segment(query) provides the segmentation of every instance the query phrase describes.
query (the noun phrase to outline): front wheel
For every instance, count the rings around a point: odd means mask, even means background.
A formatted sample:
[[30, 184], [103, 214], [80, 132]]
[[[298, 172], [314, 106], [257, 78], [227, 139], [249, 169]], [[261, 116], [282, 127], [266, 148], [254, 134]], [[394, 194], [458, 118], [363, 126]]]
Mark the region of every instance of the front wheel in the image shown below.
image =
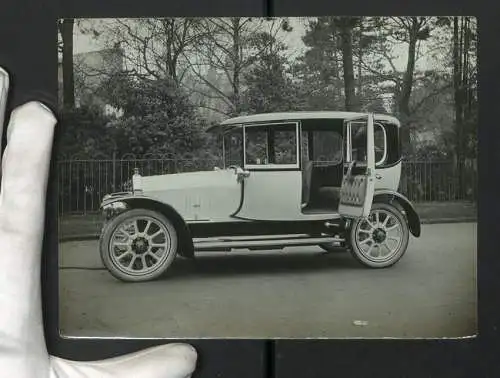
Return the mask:
[[177, 232], [173, 223], [160, 213], [144, 209], [133, 209], [120, 214], [106, 225], [100, 238], [100, 251], [102, 262], [111, 274], [122, 281], [135, 282], [149, 281], [160, 277], [168, 268], [174, 260], [177, 252], [178, 244]]
[[374, 203], [367, 219], [359, 219], [353, 223], [350, 232], [351, 251], [353, 255], [359, 262], [368, 267], [373, 268], [384, 268], [389, 267], [397, 263], [402, 257], [407, 249], [409, 241], [409, 231], [408, 224], [404, 215], [397, 207], [386, 203]]

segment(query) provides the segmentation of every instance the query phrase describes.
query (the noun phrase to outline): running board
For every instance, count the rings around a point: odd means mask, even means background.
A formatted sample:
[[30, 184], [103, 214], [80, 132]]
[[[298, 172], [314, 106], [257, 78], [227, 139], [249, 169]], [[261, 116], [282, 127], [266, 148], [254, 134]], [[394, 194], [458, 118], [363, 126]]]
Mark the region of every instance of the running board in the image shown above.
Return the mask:
[[321, 237], [292, 237], [273, 238], [246, 239], [232, 238], [226, 238], [214, 240], [198, 240], [194, 242], [195, 251], [229, 251], [233, 249], [249, 249], [253, 250], [280, 249], [287, 247], [306, 246], [317, 245], [325, 243], [341, 243], [345, 241], [345, 239], [336, 237], [329, 237], [325, 236]]

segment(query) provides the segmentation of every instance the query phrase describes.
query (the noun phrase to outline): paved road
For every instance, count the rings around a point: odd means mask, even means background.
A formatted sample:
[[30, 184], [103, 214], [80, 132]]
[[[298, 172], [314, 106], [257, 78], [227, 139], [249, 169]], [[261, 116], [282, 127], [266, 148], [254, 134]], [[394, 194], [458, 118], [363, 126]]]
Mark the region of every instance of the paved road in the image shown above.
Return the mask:
[[359, 266], [349, 254], [322, 254], [319, 248], [290, 248], [282, 252], [235, 253], [202, 255], [195, 263], [181, 259], [175, 262], [168, 277], [160, 281], [136, 284], [128, 284], [117, 281], [101, 266], [95, 241], [61, 243], [60, 274], [61, 328], [63, 335], [82, 336], [182, 337], [239, 337], [243, 338], [294, 337], [457, 337], [474, 335], [476, 330], [476, 224], [443, 224], [423, 226], [422, 239], [412, 238], [406, 255], [395, 267], [383, 270], [370, 270]]

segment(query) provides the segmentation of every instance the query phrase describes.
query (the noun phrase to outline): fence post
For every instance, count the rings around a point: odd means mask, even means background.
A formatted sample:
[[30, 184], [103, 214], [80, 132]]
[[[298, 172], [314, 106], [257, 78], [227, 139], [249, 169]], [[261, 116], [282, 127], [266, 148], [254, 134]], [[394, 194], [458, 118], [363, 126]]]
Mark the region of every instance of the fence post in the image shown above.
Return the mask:
[[117, 153], [115, 148], [113, 151], [112, 160], [112, 177], [113, 175], [112, 181], [112, 185], [113, 191], [117, 191], [116, 188], [116, 157]]

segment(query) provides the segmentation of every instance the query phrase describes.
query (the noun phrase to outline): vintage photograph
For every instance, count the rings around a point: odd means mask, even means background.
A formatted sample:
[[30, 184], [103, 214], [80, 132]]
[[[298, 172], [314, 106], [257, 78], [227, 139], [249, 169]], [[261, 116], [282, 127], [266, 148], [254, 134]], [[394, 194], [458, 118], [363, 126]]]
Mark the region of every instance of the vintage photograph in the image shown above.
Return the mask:
[[459, 338], [477, 335], [477, 136], [478, 120], [477, 21], [473, 16], [406, 17], [326, 16], [301, 18], [176, 18], [62, 19], [58, 21], [58, 69], [61, 128], [57, 148], [59, 248], [59, 327], [63, 337], [213, 338]]

